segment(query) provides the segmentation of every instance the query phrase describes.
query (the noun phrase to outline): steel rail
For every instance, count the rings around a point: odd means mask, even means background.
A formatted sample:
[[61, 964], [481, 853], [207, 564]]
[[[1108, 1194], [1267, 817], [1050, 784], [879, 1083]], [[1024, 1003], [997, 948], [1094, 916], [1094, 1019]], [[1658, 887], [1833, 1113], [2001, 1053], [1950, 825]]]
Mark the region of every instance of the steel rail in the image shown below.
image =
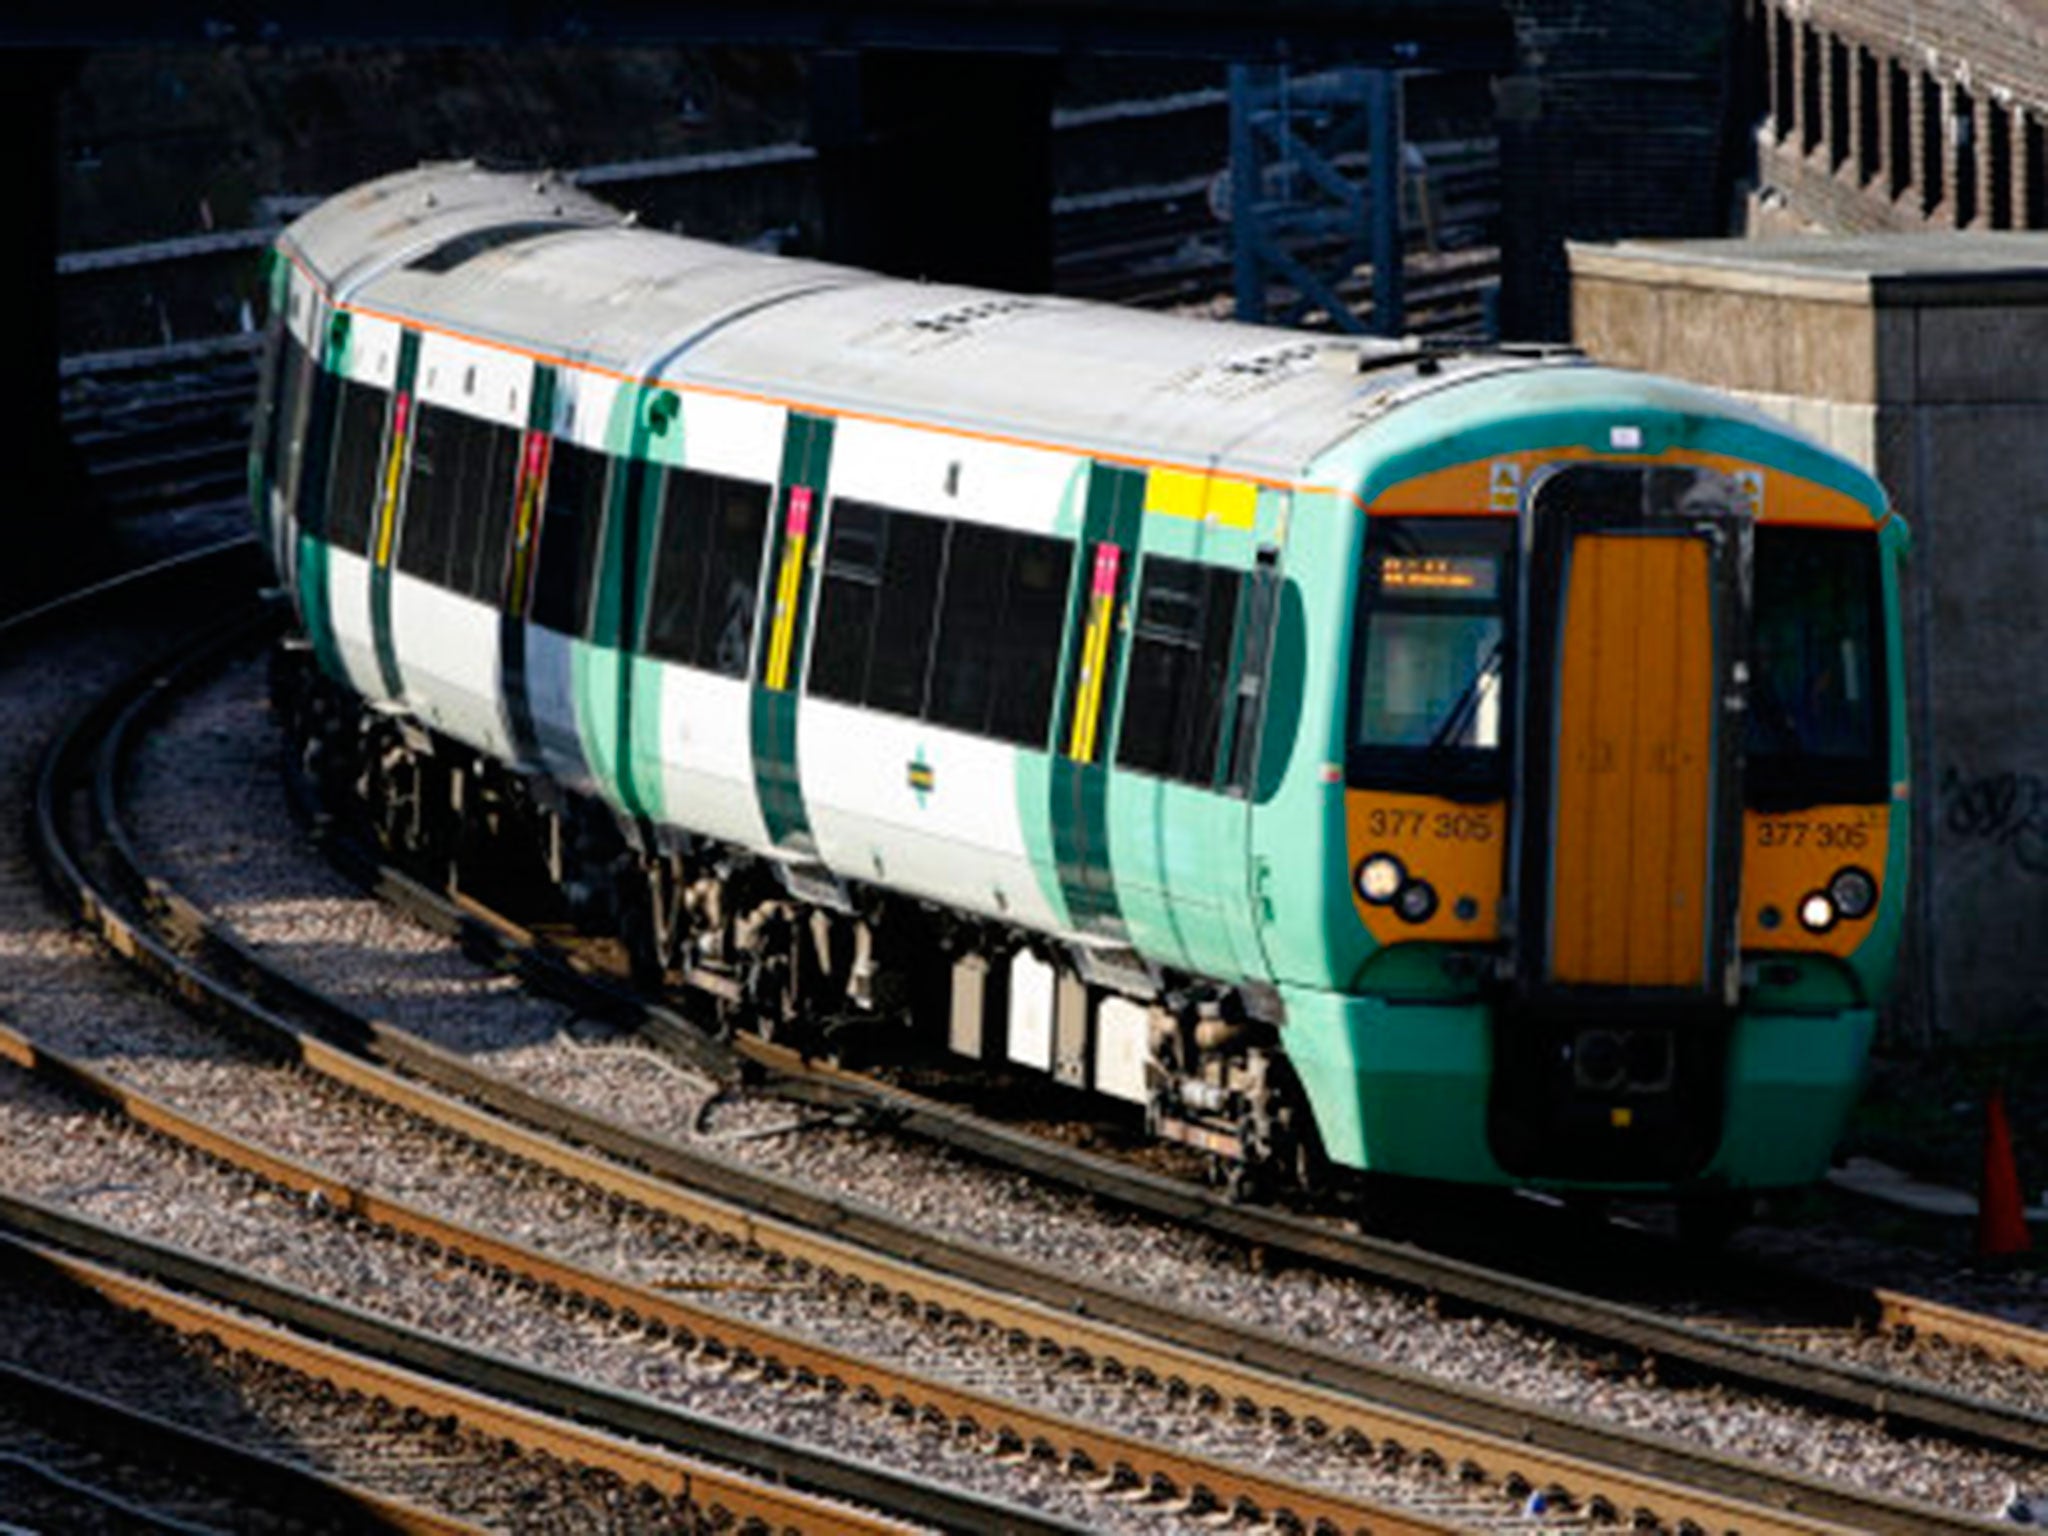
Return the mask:
[[[896, 1518], [846, 1506], [701, 1460], [715, 1443], [765, 1452], [765, 1475], [812, 1482], [832, 1458], [777, 1451], [777, 1444], [626, 1392], [608, 1392], [424, 1333], [166, 1245], [156, 1244], [22, 1197], [0, 1194], [0, 1252], [187, 1334], [205, 1334], [297, 1373], [434, 1417], [449, 1417], [525, 1450], [615, 1474], [631, 1484], [643, 1482], [703, 1509], [721, 1507], [777, 1530], [898, 1536], [913, 1528]], [[1010, 1508], [840, 1461], [831, 1495], [883, 1507], [893, 1498], [918, 1518], [953, 1528], [983, 1528]], [[1067, 1531], [1069, 1526], [1026, 1521], [1023, 1529]], [[676, 1454], [677, 1440], [691, 1441], [693, 1455]], [[545, 1413], [509, 1399], [548, 1405]]]
[[1958, 1347], [1980, 1349], [1992, 1357], [2011, 1360], [2034, 1370], [2048, 1370], [2048, 1333], [2010, 1320], [1887, 1289], [1873, 1291], [1882, 1328], [1938, 1338]]
[[[173, 1421], [21, 1365], [0, 1361], [0, 1397], [25, 1406], [44, 1424], [60, 1426], [65, 1434], [123, 1458], [175, 1466], [178, 1478], [215, 1483], [239, 1496], [255, 1494], [300, 1520], [356, 1526], [368, 1520], [386, 1529], [428, 1536], [469, 1536], [484, 1529], [456, 1516], [444, 1514], [291, 1461]], [[154, 1519], [148, 1511], [122, 1507], [117, 1513], [143, 1521]], [[193, 1528], [189, 1523], [164, 1521], [181, 1531]]]
[[[994, 1445], [1012, 1444], [1060, 1462], [1076, 1475], [1111, 1473], [1121, 1485], [1143, 1484], [1165, 1497], [1191, 1497], [1287, 1527], [1439, 1536], [1463, 1528], [1411, 1508], [1358, 1499], [1296, 1483], [934, 1380], [609, 1275], [442, 1217], [249, 1142], [198, 1116], [190, 1115], [0, 1025], [0, 1057], [171, 1141], [302, 1197], [315, 1195], [335, 1211], [435, 1255], [480, 1271], [515, 1275], [542, 1295], [578, 1299], [600, 1318], [611, 1317], [687, 1339], [714, 1341], [733, 1359], [751, 1362], [791, 1380], [833, 1385], [861, 1399], [888, 1403]], [[600, 1185], [600, 1192], [621, 1197], [625, 1190]]]
[[[1988, 1402], [1856, 1364], [1819, 1360], [1796, 1351], [1363, 1233], [1351, 1232], [1288, 1212], [1235, 1204], [1209, 1191], [988, 1121], [948, 1105], [801, 1057], [787, 1048], [749, 1037], [738, 1045], [761, 1069], [806, 1086], [821, 1105], [877, 1109], [902, 1130], [1074, 1187], [1145, 1214], [1192, 1224], [1279, 1257], [1335, 1267], [1629, 1351], [1669, 1378], [1691, 1373], [2023, 1454], [2048, 1455], [2048, 1414]], [[1919, 1301], [1916, 1313], [1937, 1333], [1936, 1317], [1962, 1332], [1966, 1313]], [[1879, 1293], [1886, 1319], [1908, 1321], [1908, 1298]], [[2023, 1348], [2028, 1330], [2008, 1324], [2000, 1335], [2014, 1351]], [[2030, 1348], [2048, 1351], [2048, 1337], [2035, 1333]]]
[[[1960, 1515], [1767, 1468], [1670, 1439], [1601, 1425], [1575, 1415], [1353, 1359], [1214, 1318], [1188, 1315], [1135, 1294], [1029, 1265], [971, 1243], [940, 1239], [862, 1206], [828, 1199], [707, 1154], [648, 1137], [526, 1091], [380, 1021], [361, 1018], [261, 960], [208, 916], [158, 882], [155, 897], [207, 963], [244, 971], [272, 1000], [284, 1000], [316, 1021], [304, 1029], [262, 1008], [85, 889], [74, 864], [63, 882], [112, 943], [205, 1010], [268, 1038], [270, 1049], [506, 1153], [579, 1179], [613, 1185], [647, 1206], [841, 1275], [1106, 1358], [1238, 1403], [1276, 1406], [1302, 1420], [1351, 1424], [1380, 1442], [1414, 1446], [1417, 1428], [1389, 1432], [1364, 1416], [1385, 1411], [1439, 1420], [1467, 1438], [1445, 1459], [1505, 1483], [1558, 1488], [1585, 1505], [1728, 1529], [1730, 1501], [1751, 1505], [1736, 1525], [1754, 1529], [1776, 1509], [1795, 1522], [1836, 1521], [1879, 1531], [1982, 1530], [1983, 1524]], [[579, 1142], [650, 1170], [645, 1174], [613, 1167], [564, 1141]], [[466, 917], [457, 924], [473, 943], [488, 937], [484, 925]], [[1092, 1345], [1073, 1342], [1082, 1327], [1110, 1328]], [[968, 1287], [976, 1285], [1022, 1295], [1011, 1303]], [[1288, 1408], [1281, 1386], [1306, 1395]], [[69, 865], [69, 854], [56, 847], [52, 864]]]

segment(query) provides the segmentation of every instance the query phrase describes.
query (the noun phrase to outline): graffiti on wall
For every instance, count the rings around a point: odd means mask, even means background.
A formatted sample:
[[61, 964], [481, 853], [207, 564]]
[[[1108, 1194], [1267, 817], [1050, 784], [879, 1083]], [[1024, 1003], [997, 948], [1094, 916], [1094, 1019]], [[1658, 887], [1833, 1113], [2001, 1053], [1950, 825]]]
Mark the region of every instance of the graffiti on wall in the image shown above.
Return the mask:
[[2005, 772], [1968, 778], [1952, 766], [1944, 773], [1939, 792], [1946, 831], [1959, 838], [1986, 842], [2004, 849], [2023, 872], [2048, 879], [2048, 781], [2032, 774]]

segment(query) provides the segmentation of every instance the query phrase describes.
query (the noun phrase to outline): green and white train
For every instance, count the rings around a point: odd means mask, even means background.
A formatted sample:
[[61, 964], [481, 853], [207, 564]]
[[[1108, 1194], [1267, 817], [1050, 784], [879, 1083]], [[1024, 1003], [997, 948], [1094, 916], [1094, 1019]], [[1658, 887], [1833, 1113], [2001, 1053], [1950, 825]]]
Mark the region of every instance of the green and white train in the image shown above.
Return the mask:
[[1477, 1183], [1707, 1195], [1805, 1183], [1821, 1171], [1853, 1101], [1898, 950], [1908, 848], [1898, 570], [1907, 535], [1867, 473], [1724, 397], [1547, 351], [1452, 351], [1226, 325], [894, 280], [654, 234], [560, 181], [444, 164], [381, 179], [316, 207], [279, 238], [251, 473], [255, 512], [303, 628], [287, 703], [312, 761], [362, 792], [390, 839], [443, 869], [525, 856], [586, 921], [616, 923], [645, 978], [712, 997], [735, 1024], [840, 1038], [912, 1028], [966, 1056], [1141, 1104], [1152, 1127], [1253, 1174], [1355, 1170]]

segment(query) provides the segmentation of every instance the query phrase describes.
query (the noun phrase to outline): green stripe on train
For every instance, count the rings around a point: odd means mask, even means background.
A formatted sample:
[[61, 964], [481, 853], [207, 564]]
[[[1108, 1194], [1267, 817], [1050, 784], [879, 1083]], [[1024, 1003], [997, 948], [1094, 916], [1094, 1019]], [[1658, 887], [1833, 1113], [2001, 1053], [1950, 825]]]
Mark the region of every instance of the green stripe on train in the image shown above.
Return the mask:
[[618, 391], [606, 429], [604, 446], [612, 458], [587, 641], [574, 649], [577, 719], [587, 761], [600, 788], [620, 807], [636, 817], [649, 817], [659, 810], [658, 772], [651, 794], [644, 775], [634, 770], [632, 742], [636, 726], [659, 736], [659, 687], [635, 688], [642, 674], [633, 655], [659, 511], [660, 473], [649, 461], [651, 444], [674, 428], [677, 398], [672, 391], [643, 385]]
[[[778, 847], [811, 848], [812, 832], [801, 784], [796, 733], [805, 640], [815, 584], [811, 572], [816, 568], [835, 423], [833, 418], [790, 413], [786, 422], [780, 492], [775, 499], [773, 536], [764, 576], [769, 598], [762, 606], [765, 621], [758, 641], [750, 707], [750, 731], [756, 794], [769, 839]], [[785, 618], [777, 613], [776, 595], [789, 537], [789, 515], [793, 492], [807, 490], [810, 500], [806, 549], [793, 600], [794, 608]], [[788, 624], [790, 653], [783, 688], [772, 688], [764, 681], [779, 621]]]

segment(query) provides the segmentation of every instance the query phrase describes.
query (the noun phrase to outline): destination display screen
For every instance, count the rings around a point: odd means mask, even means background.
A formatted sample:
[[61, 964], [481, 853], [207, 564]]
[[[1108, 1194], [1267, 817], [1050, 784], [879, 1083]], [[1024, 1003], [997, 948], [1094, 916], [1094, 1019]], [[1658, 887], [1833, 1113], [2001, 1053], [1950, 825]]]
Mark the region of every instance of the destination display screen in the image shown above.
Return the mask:
[[1482, 555], [1419, 555], [1382, 553], [1377, 557], [1379, 590], [1386, 595], [1446, 595], [1484, 600], [1494, 598], [1498, 591], [1500, 562], [1497, 557]]

